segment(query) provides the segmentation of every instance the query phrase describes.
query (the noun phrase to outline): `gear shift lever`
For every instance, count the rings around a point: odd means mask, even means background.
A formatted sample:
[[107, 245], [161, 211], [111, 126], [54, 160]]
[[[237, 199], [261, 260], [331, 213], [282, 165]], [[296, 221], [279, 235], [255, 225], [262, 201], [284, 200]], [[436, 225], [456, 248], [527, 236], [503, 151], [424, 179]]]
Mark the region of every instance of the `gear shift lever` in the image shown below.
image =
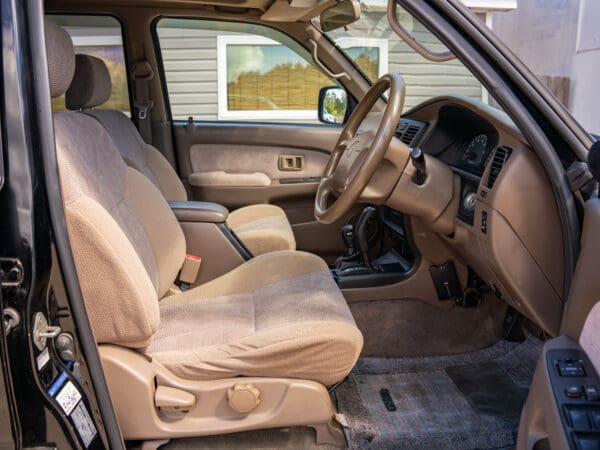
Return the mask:
[[339, 271], [347, 267], [355, 265], [360, 261], [360, 257], [356, 249], [356, 244], [354, 226], [351, 224], [345, 224], [342, 229], [342, 238], [346, 248], [345, 253], [336, 260], [335, 266]]

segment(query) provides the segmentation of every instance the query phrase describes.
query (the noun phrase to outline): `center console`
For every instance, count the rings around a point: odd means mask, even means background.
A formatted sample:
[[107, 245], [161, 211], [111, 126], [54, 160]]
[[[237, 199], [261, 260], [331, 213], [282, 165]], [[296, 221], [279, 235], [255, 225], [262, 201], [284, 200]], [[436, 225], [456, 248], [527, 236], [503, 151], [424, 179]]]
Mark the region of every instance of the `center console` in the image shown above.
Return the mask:
[[201, 265], [196, 280], [192, 285], [192, 287], [212, 280], [234, 269], [252, 257], [250, 253], [228, 226], [226, 222], [229, 212], [224, 206], [215, 203], [192, 201], [176, 202], [170, 201], [169, 205], [180, 224], [185, 237], [187, 252], [201, 258]]
[[412, 268], [415, 261], [415, 253], [412, 248], [410, 238], [406, 232], [403, 215], [392, 209], [386, 207], [376, 208], [372, 206], [367, 206], [356, 220], [345, 225], [342, 230], [342, 238], [346, 247], [345, 253], [338, 258], [332, 270], [332, 274], [341, 289], [360, 288], [379, 286], [395, 283], [405, 278]]

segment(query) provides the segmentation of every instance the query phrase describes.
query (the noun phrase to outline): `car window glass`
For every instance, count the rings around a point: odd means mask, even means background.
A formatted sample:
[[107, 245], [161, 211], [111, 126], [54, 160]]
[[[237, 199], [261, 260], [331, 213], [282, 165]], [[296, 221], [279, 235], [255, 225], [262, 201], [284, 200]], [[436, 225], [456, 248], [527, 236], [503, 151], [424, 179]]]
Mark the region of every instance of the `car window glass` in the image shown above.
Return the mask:
[[261, 25], [233, 23], [194, 19], [176, 19], [166, 18], [158, 21], [156, 30], [162, 58], [172, 117], [176, 120], [184, 120], [191, 116], [196, 120], [214, 121], [218, 120], [317, 123], [317, 107], [319, 92], [322, 87], [336, 85], [314, 66], [307, 51], [294, 41], [282, 33]]
[[[74, 45], [76, 53], [88, 54], [100, 58], [106, 63], [111, 77], [112, 87], [111, 97], [101, 107], [107, 109], [115, 109], [130, 115], [130, 101], [121, 26], [116, 18], [109, 16], [77, 15], [49, 15], [47, 18], [64, 28], [70, 35]], [[60, 97], [52, 99], [52, 107], [55, 112], [66, 110], [64, 95]]]

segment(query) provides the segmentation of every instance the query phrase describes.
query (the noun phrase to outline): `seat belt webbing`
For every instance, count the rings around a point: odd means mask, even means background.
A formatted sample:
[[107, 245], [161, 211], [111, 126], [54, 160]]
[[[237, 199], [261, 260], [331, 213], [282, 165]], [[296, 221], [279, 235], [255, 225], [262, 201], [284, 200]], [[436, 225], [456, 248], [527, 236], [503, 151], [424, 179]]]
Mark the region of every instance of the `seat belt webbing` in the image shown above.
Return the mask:
[[148, 144], [152, 144], [152, 128], [150, 111], [153, 107], [153, 103], [150, 99], [148, 83], [154, 76], [154, 72], [148, 61], [139, 61], [134, 64], [132, 73], [132, 77], [134, 84], [135, 93], [134, 104], [139, 131], [144, 141]]

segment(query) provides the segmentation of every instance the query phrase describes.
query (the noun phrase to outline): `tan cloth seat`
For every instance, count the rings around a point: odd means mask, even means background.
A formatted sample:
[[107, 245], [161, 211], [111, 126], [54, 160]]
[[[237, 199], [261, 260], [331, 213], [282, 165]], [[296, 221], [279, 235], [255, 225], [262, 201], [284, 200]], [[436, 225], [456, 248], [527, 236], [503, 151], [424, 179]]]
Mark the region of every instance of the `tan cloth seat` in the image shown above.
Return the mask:
[[[100, 123], [87, 115], [68, 112], [54, 114], [57, 156], [68, 231], [86, 307], [97, 342], [114, 344], [141, 349], [179, 376], [194, 380], [203, 380], [234, 376], [291, 377], [313, 380], [327, 385], [339, 381], [352, 369], [362, 348], [362, 336], [325, 263], [315, 255], [292, 251], [273, 252], [256, 257], [223, 276], [182, 294], [165, 297], [183, 263], [185, 252], [185, 240], [179, 224], [158, 188], [138, 171], [126, 165], [108, 133]], [[74, 58], [72, 43], [64, 30], [48, 22], [46, 27], [51, 94], [56, 98], [63, 93], [73, 72]]]
[[[119, 111], [104, 109], [92, 109], [108, 101], [111, 94], [111, 80], [107, 67], [101, 59], [86, 54], [77, 54], [73, 81], [66, 93], [65, 99], [67, 108], [71, 110], [81, 110], [99, 121], [108, 131], [127, 164], [142, 173], [155, 184], [167, 200], [176, 201], [184, 201], [188, 199], [186, 190], [174, 169], [162, 154], [154, 147], [145, 143], [132, 121]], [[247, 206], [231, 212], [227, 220], [229, 226], [251, 252], [256, 255], [278, 250], [295, 250], [296, 244], [291, 226], [283, 210], [277, 206], [264, 204]]]

